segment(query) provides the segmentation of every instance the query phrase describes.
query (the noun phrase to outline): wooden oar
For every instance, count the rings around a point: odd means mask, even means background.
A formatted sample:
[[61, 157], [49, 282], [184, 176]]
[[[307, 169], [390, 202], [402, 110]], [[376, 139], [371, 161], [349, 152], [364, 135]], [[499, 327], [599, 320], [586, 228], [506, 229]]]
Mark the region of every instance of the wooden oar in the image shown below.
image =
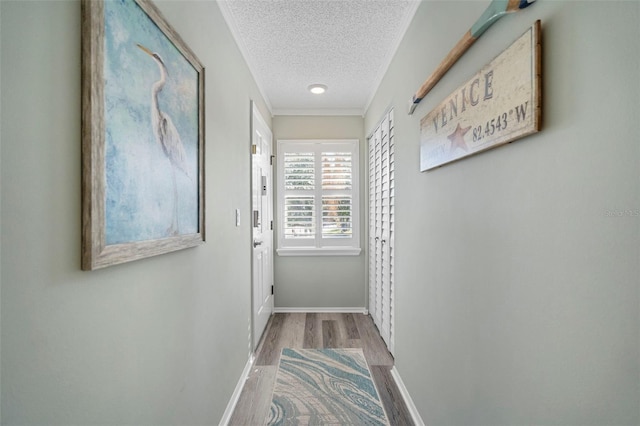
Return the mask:
[[493, 0], [484, 12], [462, 38], [453, 48], [435, 70], [420, 87], [414, 95], [410, 104], [409, 115], [412, 115], [417, 105], [444, 75], [451, 67], [489, 27], [503, 16], [509, 13], [518, 11], [527, 7], [537, 0]]

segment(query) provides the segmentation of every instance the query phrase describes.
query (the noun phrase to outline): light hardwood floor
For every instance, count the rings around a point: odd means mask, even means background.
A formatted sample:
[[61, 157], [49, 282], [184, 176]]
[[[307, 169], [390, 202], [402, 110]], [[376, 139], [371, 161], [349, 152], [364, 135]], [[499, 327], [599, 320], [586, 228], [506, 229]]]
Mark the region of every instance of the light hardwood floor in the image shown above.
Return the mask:
[[229, 424], [236, 426], [262, 426], [268, 416], [280, 353], [283, 348], [362, 348], [391, 425], [396, 426], [415, 425], [390, 372], [394, 361], [370, 316], [361, 314], [339, 313], [280, 313], [272, 315], [256, 353], [256, 361], [247, 379]]

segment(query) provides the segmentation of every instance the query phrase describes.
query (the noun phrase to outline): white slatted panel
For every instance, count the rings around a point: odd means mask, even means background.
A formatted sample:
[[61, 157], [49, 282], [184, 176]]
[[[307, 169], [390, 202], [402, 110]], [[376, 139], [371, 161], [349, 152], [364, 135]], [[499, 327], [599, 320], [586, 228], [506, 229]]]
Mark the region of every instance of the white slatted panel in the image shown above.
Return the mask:
[[369, 237], [369, 311], [390, 350], [393, 351], [394, 290], [393, 286], [394, 264], [394, 196], [394, 147], [393, 110], [382, 121], [372, 136], [369, 141], [369, 224], [370, 228]]
[[338, 238], [352, 238], [353, 222], [353, 209], [352, 196], [341, 192], [333, 193], [333, 190], [351, 190], [353, 181], [352, 172], [352, 153], [348, 152], [322, 152], [322, 167], [321, 171], [323, 195], [322, 200], [322, 237], [335, 239]]
[[395, 297], [394, 288], [394, 278], [395, 270], [394, 266], [395, 250], [394, 246], [395, 222], [395, 189], [394, 185], [395, 169], [394, 123], [393, 114], [393, 109], [389, 114], [389, 195], [389, 236], [388, 240], [389, 252], [389, 307], [389, 336], [387, 343], [391, 352], [394, 353], [394, 343], [395, 339], [394, 332], [394, 317], [395, 319], [394, 304]]
[[382, 198], [381, 191], [382, 181], [381, 134], [381, 130], [379, 127], [376, 133], [375, 158], [375, 174], [374, 178], [375, 184], [374, 194], [375, 200], [375, 216], [374, 233], [375, 237], [374, 241], [376, 261], [375, 270], [375, 320], [380, 323], [382, 312], [381, 304], [382, 290], [382, 266], [378, 259], [381, 259], [382, 253], [381, 239], [382, 235]]
[[381, 148], [381, 185], [380, 189], [381, 209], [381, 224], [380, 222], [381, 244], [381, 315], [379, 328], [382, 335], [387, 342], [390, 331], [389, 325], [390, 319], [389, 300], [390, 302], [390, 277], [389, 273], [390, 269], [389, 240], [389, 216], [390, 212], [389, 203], [389, 125], [388, 118], [382, 121]]
[[370, 231], [368, 236], [369, 240], [369, 310], [375, 322], [375, 308], [376, 304], [375, 291], [376, 263], [375, 238], [375, 233], [374, 229], [375, 221], [375, 152], [377, 143], [376, 138], [377, 130], [369, 140], [369, 209], [368, 211]]
[[315, 198], [313, 192], [315, 188], [315, 170], [314, 166], [315, 162], [314, 153], [310, 152], [308, 153], [285, 153], [284, 158], [284, 186], [288, 193], [285, 197], [284, 204], [284, 234], [285, 238], [315, 238], [315, 225], [314, 210]]

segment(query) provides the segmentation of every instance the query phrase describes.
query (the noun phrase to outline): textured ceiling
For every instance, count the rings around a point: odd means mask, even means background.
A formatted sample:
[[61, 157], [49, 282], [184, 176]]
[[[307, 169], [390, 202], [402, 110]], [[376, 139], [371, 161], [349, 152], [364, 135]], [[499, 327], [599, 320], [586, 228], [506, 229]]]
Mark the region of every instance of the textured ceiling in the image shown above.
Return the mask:
[[[223, 15], [273, 114], [363, 114], [375, 92], [419, 4], [419, 0], [218, 0]], [[312, 95], [306, 88], [315, 82], [329, 86], [324, 95]]]

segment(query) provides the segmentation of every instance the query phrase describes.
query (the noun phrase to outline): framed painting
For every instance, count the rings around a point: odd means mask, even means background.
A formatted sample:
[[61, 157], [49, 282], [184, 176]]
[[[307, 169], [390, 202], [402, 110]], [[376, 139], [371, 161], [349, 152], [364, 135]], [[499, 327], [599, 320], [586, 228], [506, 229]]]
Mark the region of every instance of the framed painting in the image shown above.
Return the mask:
[[82, 270], [92, 270], [196, 246], [204, 242], [204, 67], [150, 0], [83, 0], [82, 5]]

